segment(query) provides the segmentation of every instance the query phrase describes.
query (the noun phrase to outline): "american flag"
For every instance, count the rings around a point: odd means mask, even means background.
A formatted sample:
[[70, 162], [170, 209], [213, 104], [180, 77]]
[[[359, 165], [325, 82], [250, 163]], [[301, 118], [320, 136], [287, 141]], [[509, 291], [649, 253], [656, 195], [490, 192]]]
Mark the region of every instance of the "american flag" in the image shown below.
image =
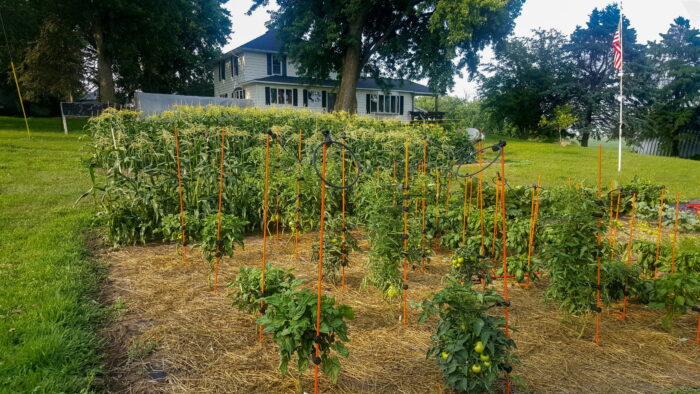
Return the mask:
[[614, 54], [613, 65], [616, 69], [621, 70], [622, 68], [622, 47], [621, 30], [622, 26], [621, 21], [616, 32], [613, 39], [612, 46], [614, 50]]

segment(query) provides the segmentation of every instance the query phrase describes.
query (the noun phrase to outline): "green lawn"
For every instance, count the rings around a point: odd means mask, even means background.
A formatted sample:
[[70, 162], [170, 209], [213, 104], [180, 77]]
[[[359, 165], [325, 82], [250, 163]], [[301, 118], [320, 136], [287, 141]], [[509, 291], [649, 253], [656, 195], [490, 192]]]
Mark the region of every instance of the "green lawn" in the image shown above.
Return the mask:
[[93, 377], [99, 373], [100, 363], [99, 341], [95, 330], [101, 315], [101, 309], [95, 299], [100, 282], [100, 273], [86, 257], [87, 250], [84, 235], [93, 220], [93, 205], [88, 200], [74, 208], [73, 202], [91, 186], [80, 161], [80, 128], [84, 121], [71, 120], [71, 129], [76, 131], [66, 136], [62, 132], [60, 119], [33, 119], [30, 124], [32, 139], [26, 139], [23, 119], [0, 117], [0, 392], [79, 392], [90, 388]]
[[[530, 184], [536, 183], [538, 175], [542, 176], [543, 186], [566, 185], [570, 176], [573, 183], [580, 183], [593, 187], [597, 185], [598, 161], [598, 146], [586, 148], [575, 146], [562, 147], [556, 143], [541, 143], [510, 139], [506, 138], [507, 144], [505, 154], [507, 163], [506, 176], [511, 185]], [[623, 150], [622, 163], [622, 173], [617, 173], [617, 144], [603, 144], [603, 156], [602, 160], [604, 189], [609, 187], [611, 180], [626, 183], [636, 174], [655, 183], [667, 185], [667, 193], [681, 192], [681, 199], [693, 199], [700, 198], [700, 161], [638, 154]], [[488, 138], [486, 144], [498, 142], [498, 137]], [[495, 175], [496, 169], [490, 168], [488, 172], [489, 176]], [[485, 159], [492, 158], [491, 154], [486, 154]]]

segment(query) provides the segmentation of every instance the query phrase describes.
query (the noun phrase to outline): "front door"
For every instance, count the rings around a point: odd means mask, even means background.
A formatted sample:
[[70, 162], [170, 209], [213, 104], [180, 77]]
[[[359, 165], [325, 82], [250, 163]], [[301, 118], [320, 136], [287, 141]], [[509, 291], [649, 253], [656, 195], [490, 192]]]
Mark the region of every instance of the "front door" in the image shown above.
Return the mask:
[[335, 93], [329, 93], [328, 95], [327, 110], [328, 112], [332, 112], [334, 108], [336, 100], [337, 94]]

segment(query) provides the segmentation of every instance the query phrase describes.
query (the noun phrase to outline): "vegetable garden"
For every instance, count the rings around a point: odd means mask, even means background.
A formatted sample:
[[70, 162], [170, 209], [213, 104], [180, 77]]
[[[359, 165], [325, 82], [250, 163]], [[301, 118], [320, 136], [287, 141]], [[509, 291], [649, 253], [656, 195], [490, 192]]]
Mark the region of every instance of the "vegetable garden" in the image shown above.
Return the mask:
[[[626, 185], [517, 186], [508, 183], [506, 144], [473, 146], [464, 134], [445, 131], [434, 125], [410, 125], [344, 115], [245, 109], [183, 107], [156, 117], [143, 118], [129, 111], [108, 111], [88, 124], [92, 137], [88, 165], [93, 183], [91, 193], [107, 231], [106, 238], [115, 246], [151, 243], [173, 243], [167, 258], [165, 277], [179, 286], [167, 299], [180, 297], [204, 309], [204, 303], [228, 303], [228, 311], [237, 336], [256, 343], [259, 355], [249, 354], [251, 364], [268, 348], [276, 349], [281, 390], [350, 391], [383, 391], [382, 386], [363, 386], [362, 380], [393, 366], [379, 354], [345, 377], [345, 362], [353, 363], [353, 345], [379, 341], [415, 343], [431, 362], [397, 367], [401, 372], [428, 376], [433, 385], [406, 389], [417, 392], [449, 390], [458, 392], [509, 391], [532, 385], [532, 379], [517, 372], [527, 355], [518, 354], [518, 331], [530, 325], [522, 316], [542, 299], [562, 312], [575, 333], [569, 340], [613, 347], [614, 324], [631, 324], [642, 315], [659, 322], [659, 328], [700, 342], [700, 312], [700, 247], [697, 218], [680, 210], [679, 199], [661, 186], [637, 179]], [[199, 335], [217, 325], [183, 318], [190, 323], [177, 328], [181, 336]], [[230, 365], [228, 369], [239, 369], [243, 381], [250, 366]], [[698, 356], [698, 346], [686, 350], [690, 358]], [[600, 163], [591, 163], [591, 171], [603, 171]], [[206, 333], [215, 344], [216, 332]]]

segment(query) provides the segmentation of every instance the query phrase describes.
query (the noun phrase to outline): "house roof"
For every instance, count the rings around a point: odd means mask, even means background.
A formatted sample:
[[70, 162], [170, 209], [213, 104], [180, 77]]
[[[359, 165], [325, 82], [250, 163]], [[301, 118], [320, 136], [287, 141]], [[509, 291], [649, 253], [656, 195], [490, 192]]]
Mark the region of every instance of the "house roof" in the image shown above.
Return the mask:
[[[318, 86], [333, 87], [338, 85], [338, 81], [329, 79], [317, 81], [312, 81], [306, 78], [286, 76], [274, 75], [249, 81], [245, 84], [256, 83], [291, 84], [296, 85]], [[434, 94], [428, 87], [408, 80], [398, 79], [384, 79], [390, 90], [395, 91], [401, 91], [414, 93], [424, 95], [432, 95]], [[357, 88], [365, 90], [382, 90], [382, 87], [372, 78], [359, 78]]]
[[271, 29], [264, 34], [252, 40], [247, 42], [236, 48], [233, 51], [244, 49], [261, 51], [272, 52], [277, 52], [281, 50], [282, 44], [278, 39], [278, 30]]

